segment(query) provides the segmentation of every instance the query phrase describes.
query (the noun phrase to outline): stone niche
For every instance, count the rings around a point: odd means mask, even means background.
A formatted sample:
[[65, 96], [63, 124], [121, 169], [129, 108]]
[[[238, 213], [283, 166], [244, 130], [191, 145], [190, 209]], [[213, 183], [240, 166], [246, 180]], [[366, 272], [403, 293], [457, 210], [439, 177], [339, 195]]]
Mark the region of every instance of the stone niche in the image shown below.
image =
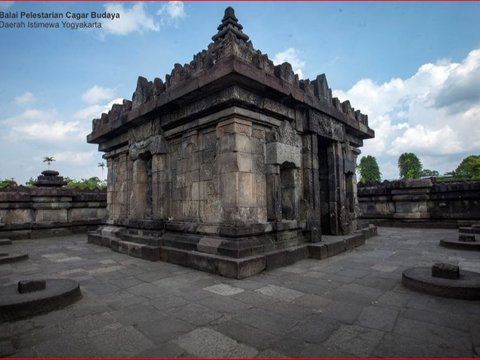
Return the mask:
[[266, 270], [269, 260], [275, 258], [274, 264], [286, 264], [308, 256], [307, 244], [321, 242], [322, 234], [343, 235], [356, 231], [357, 204], [355, 172], [356, 158], [364, 139], [372, 138], [374, 133], [368, 126], [368, 118], [351, 107], [348, 101], [342, 103], [332, 96], [325, 75], [320, 75], [314, 80], [300, 80], [288, 63], [275, 66], [267, 56], [256, 50], [238, 22], [233, 9], [229, 7], [207, 49], [197, 54], [189, 64], [176, 64], [164, 81], [158, 78], [150, 81], [140, 76], [131, 101], [125, 100], [94, 121], [92, 133], [88, 135], [88, 142], [98, 144], [108, 164], [107, 224], [89, 235], [89, 241], [111, 247], [115, 250], [152, 260], [163, 260], [231, 277], [242, 278]]

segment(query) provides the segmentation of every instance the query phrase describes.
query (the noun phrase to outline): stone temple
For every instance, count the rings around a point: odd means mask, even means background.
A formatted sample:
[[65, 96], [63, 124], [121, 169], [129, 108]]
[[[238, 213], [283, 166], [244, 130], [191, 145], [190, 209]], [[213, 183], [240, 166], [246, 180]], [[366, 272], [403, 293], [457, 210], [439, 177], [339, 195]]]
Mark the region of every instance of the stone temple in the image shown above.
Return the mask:
[[195, 55], [189, 64], [176, 64], [164, 81], [158, 78], [152, 82], [140, 76], [132, 99], [113, 106], [109, 112], [94, 120], [92, 133], [88, 135], [88, 142], [98, 144], [108, 164], [107, 224], [89, 235], [89, 241], [132, 255], [152, 260], [163, 260], [235, 278], [243, 278], [272, 267], [290, 263], [309, 256], [308, 247], [322, 241], [322, 235], [345, 235], [357, 231], [356, 159], [364, 139], [373, 138], [375, 132], [368, 127], [368, 117], [352, 107], [348, 101], [342, 102], [333, 97], [324, 73], [313, 80], [300, 80], [288, 62], [275, 66], [266, 55], [255, 49], [236, 17], [233, 9], [229, 6], [208, 48]]

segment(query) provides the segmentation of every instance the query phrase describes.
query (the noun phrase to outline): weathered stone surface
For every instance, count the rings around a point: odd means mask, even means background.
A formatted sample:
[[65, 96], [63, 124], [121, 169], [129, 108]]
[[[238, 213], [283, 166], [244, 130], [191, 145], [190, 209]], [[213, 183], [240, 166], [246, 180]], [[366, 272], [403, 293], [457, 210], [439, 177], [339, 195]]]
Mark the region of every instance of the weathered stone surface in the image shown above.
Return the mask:
[[435, 263], [432, 267], [432, 276], [435, 277], [449, 279], [457, 279], [460, 277], [460, 273], [459, 266], [451, 264], [445, 263]]
[[459, 234], [459, 241], [466, 242], [475, 242], [476, 240], [476, 239], [475, 235], [467, 234]]
[[413, 180], [385, 181], [380, 184], [367, 184], [358, 188], [358, 199], [362, 219], [377, 224], [399, 226], [430, 226], [456, 228], [465, 224], [476, 222], [480, 217], [480, 208], [478, 204], [480, 200], [480, 181], [470, 181], [443, 183], [437, 183], [431, 179]]
[[303, 293], [295, 290], [282, 287], [274, 285], [268, 285], [256, 290], [254, 290], [264, 295], [269, 296], [281, 301], [291, 302], [299, 297], [304, 295]]
[[1, 253], [0, 254], [0, 264], [11, 263], [28, 259], [28, 254], [24, 254], [8, 253], [3, 252]]
[[241, 344], [234, 340], [218, 332], [208, 328], [198, 328], [187, 334], [183, 335], [176, 341], [178, 345], [187, 351], [188, 353], [198, 357], [234, 357], [238, 358], [243, 357], [253, 357], [257, 354], [257, 350], [248, 346]]
[[301, 149], [290, 145], [276, 142], [273, 142], [266, 144], [266, 164], [276, 164], [280, 165], [286, 162], [294, 164], [296, 167], [301, 168]]
[[5, 245], [11, 245], [12, 243], [13, 242], [9, 239], [0, 239], [0, 246]]
[[202, 289], [219, 295], [226, 296], [230, 296], [235, 295], [244, 291], [244, 289], [239, 288], [226, 284], [216, 284], [218, 285], [213, 285]]
[[28, 293], [43, 290], [46, 288], [46, 280], [23, 280], [18, 282], [18, 292], [22, 294], [24, 293]]
[[48, 236], [48, 232], [55, 234], [83, 231], [87, 230], [89, 226], [95, 226], [101, 224], [106, 218], [106, 195], [104, 191], [96, 190], [67, 189], [59, 187], [27, 187], [19, 186], [0, 189], [0, 237], [8, 237], [12, 239], [30, 238], [37, 236]]

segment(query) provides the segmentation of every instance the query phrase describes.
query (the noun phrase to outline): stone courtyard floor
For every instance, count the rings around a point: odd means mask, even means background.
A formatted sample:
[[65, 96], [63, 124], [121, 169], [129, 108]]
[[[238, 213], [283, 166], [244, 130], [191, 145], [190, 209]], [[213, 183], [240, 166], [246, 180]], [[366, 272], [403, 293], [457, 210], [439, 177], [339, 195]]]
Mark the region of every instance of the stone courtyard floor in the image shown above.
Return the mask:
[[166, 263], [141, 260], [87, 243], [85, 235], [15, 241], [14, 245], [2, 247], [2, 251], [29, 252], [30, 260], [0, 266], [0, 285], [14, 283], [18, 280], [40, 278], [70, 278], [80, 282], [83, 298], [64, 309], [14, 322], [0, 323], [0, 356], [28, 357], [272, 357], [472, 357], [480, 355], [480, 301], [465, 301], [441, 298], [410, 291], [401, 285], [401, 273], [406, 268], [441, 261], [458, 263], [462, 269], [480, 272], [480, 253], [443, 248], [438, 245], [440, 239], [457, 237], [457, 230], [379, 228], [379, 236], [368, 239], [365, 245], [346, 253], [324, 260], [306, 260], [243, 280], [232, 280]]

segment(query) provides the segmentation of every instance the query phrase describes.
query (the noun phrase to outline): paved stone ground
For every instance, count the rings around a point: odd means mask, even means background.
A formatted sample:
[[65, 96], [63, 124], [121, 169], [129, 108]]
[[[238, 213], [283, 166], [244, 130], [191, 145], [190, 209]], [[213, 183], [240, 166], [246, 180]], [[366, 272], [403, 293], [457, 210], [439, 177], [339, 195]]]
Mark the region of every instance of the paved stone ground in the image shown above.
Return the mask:
[[85, 235], [45, 239], [16, 241], [7, 251], [29, 252], [30, 260], [0, 266], [0, 285], [10, 284], [22, 279], [53, 277], [71, 278], [80, 282], [84, 298], [67, 308], [16, 322], [0, 323], [0, 356], [29, 357], [213, 357], [397, 357], [470, 357], [480, 355], [480, 303], [439, 298], [410, 291], [401, 286], [401, 272], [408, 267], [442, 261], [458, 263], [461, 268], [480, 272], [480, 253], [442, 248], [437, 244], [440, 239], [457, 237], [456, 230], [379, 228], [379, 236], [367, 240], [366, 245], [344, 254], [324, 260], [307, 260], [244, 280], [232, 280], [161, 262], [149, 262], [113, 252], [109, 249], [87, 244]]

